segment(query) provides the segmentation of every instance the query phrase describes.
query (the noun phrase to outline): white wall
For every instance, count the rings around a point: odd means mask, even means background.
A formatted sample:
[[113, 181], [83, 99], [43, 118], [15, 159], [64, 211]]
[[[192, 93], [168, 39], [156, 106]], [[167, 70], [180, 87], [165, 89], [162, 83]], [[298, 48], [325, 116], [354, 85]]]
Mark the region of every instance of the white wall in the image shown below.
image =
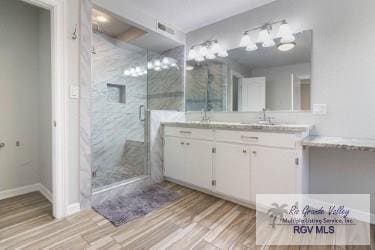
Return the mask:
[[[51, 118], [50, 111], [51, 102], [50, 83], [50, 61], [49, 12], [29, 5], [20, 1], [4, 0], [0, 2], [0, 21], [1, 25], [0, 50], [0, 88], [2, 92], [0, 96], [0, 105], [7, 108], [1, 114], [1, 123], [0, 134], [1, 140], [5, 140], [7, 145], [1, 152], [0, 191], [16, 188], [41, 182], [47, 189], [52, 190], [51, 183], [51, 135], [50, 122]], [[20, 141], [20, 146], [16, 146], [16, 141]]]
[[[80, 199], [79, 172], [79, 103], [79, 99], [70, 99], [68, 110], [68, 134], [67, 138], [68, 150], [68, 174], [67, 178], [68, 182], [68, 204], [79, 203]], [[70, 86], [79, 86], [79, 39], [75, 40], [71, 40], [71, 34], [74, 30], [75, 25], [77, 24], [79, 30], [79, 18], [80, 0], [65, 0], [65, 23], [67, 31], [65, 43], [66, 49], [66, 69], [67, 75], [66, 84]], [[68, 97], [70, 93], [66, 93]]]
[[[375, 97], [375, 76], [374, 72], [375, 62], [375, 37], [372, 31], [375, 24], [375, 17], [373, 13], [375, 6], [375, 1], [371, 0], [354, 1], [350, 0], [279, 0], [272, 3], [192, 32], [187, 34], [187, 46], [201, 42], [209, 38], [216, 38], [229, 49], [237, 47], [243, 30], [260, 25], [268, 21], [286, 18], [295, 31], [313, 29], [312, 74], [312, 103], [322, 103], [328, 105], [328, 114], [324, 116], [314, 116], [310, 113], [300, 112], [296, 113], [284, 112], [271, 114], [283, 122], [311, 123], [315, 124], [314, 134], [329, 136], [336, 136], [366, 138], [375, 138]], [[374, 153], [353, 152], [313, 149], [311, 151], [310, 164], [311, 192], [370, 193], [375, 194], [374, 180], [362, 177], [375, 176], [375, 157]], [[256, 118], [255, 114], [248, 113], [242, 114], [234, 114], [214, 113], [211, 119], [224, 120], [251, 120]], [[199, 115], [190, 113], [187, 117], [197, 119]], [[375, 201], [372, 201], [372, 211], [375, 212]]]

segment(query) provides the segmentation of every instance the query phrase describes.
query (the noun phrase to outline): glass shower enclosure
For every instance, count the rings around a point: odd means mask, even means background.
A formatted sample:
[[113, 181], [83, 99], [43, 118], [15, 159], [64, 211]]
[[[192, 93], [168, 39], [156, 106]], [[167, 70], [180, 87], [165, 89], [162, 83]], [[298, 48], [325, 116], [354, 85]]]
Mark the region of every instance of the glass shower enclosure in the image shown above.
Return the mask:
[[116, 39], [101, 32], [93, 32], [92, 74], [93, 78], [92, 89], [91, 119], [92, 141], [92, 186], [94, 192], [109, 186], [117, 185], [135, 178], [149, 175], [147, 160], [148, 151], [147, 140], [147, 119], [146, 115], [148, 82], [147, 69], [148, 51], [136, 46]]

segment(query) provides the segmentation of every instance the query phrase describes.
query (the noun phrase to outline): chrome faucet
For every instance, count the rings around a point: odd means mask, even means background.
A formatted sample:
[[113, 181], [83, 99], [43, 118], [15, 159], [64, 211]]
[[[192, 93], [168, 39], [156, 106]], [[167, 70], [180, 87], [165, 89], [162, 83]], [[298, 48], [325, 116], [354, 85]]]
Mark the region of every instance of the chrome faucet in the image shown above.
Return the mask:
[[263, 107], [261, 114], [258, 118], [258, 122], [259, 124], [263, 124], [272, 125], [273, 123], [272, 121], [273, 117], [269, 116], [267, 116], [267, 110], [264, 108]]
[[207, 112], [207, 110], [203, 109], [202, 108], [201, 115], [201, 122], [210, 122], [210, 120], [209, 116]]

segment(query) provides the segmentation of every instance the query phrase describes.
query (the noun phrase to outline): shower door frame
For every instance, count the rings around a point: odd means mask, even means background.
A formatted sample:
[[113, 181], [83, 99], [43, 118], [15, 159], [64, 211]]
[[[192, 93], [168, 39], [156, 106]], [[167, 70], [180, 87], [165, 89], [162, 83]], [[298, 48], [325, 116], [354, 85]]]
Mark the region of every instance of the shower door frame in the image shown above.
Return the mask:
[[66, 139], [68, 135], [68, 109], [69, 101], [66, 93], [68, 93], [68, 86], [65, 82], [67, 73], [65, 66], [66, 62], [65, 37], [66, 31], [64, 23], [65, 22], [64, 9], [64, 0], [21, 0], [32, 5], [46, 9], [50, 11], [51, 35], [51, 64], [52, 68], [51, 72], [52, 102], [52, 120], [53, 124], [51, 134], [52, 132], [52, 196], [53, 216], [58, 219], [67, 215], [68, 204], [67, 203], [67, 194], [68, 188], [66, 175], [66, 171], [68, 159], [67, 150], [68, 147]]

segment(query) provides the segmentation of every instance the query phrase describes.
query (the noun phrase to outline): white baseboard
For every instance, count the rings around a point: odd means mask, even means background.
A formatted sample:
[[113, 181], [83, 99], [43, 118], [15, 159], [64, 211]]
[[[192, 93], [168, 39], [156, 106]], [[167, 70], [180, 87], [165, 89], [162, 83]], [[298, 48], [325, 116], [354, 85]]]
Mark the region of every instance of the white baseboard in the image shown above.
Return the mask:
[[43, 185], [44, 184], [38, 183], [39, 189], [37, 190], [41, 192], [40, 193], [44, 196], [53, 204], [53, 197], [52, 193]]
[[40, 193], [52, 203], [53, 199], [52, 193], [44, 186], [40, 183], [36, 183], [36, 184], [29, 185], [3, 191], [0, 192], [0, 200], [1, 200], [18, 196], [30, 193], [39, 191]]
[[75, 203], [68, 205], [67, 210], [67, 215], [72, 215], [72, 214], [80, 212], [80, 203]]
[[0, 200], [1, 200], [14, 197], [17, 196], [29, 193], [39, 191], [39, 183], [36, 183], [36, 184], [25, 186], [20, 187], [3, 191], [0, 192]]

